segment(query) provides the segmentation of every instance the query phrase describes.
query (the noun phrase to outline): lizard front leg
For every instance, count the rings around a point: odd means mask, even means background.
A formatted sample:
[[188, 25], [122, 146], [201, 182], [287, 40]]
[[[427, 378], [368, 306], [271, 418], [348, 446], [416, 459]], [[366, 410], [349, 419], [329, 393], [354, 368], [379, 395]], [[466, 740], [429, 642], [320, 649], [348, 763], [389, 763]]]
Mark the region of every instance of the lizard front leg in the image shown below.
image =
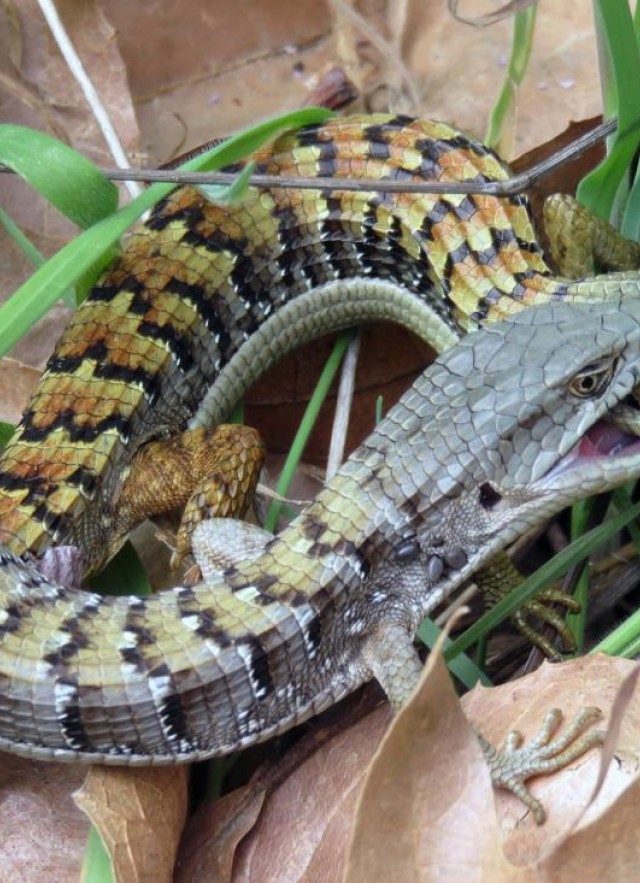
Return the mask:
[[[212, 429], [203, 428], [186, 431], [175, 437], [146, 443], [137, 451], [128, 467], [123, 470], [120, 486], [115, 492], [100, 561], [103, 565], [116, 553], [130, 532], [145, 519], [175, 511], [182, 513], [171, 566], [175, 570], [186, 555], [192, 551], [192, 534], [199, 524], [213, 518], [243, 518], [255, 498], [255, 491], [264, 460], [263, 442], [255, 429], [239, 425], [224, 424]], [[99, 569], [96, 565], [89, 566], [80, 544], [66, 543], [47, 548], [37, 563], [41, 573], [50, 579], [72, 588], [82, 586], [85, 575]]]
[[175, 438], [148, 443], [137, 452], [129, 468], [114, 507], [116, 534], [122, 535], [146, 518], [176, 510], [183, 510], [172, 564], [175, 569], [191, 550], [191, 537], [198, 524], [213, 517], [242, 518], [253, 500], [257, 483], [264, 460], [264, 449], [259, 434], [251, 428], [238, 425], [221, 425], [213, 429], [197, 429], [186, 432]]

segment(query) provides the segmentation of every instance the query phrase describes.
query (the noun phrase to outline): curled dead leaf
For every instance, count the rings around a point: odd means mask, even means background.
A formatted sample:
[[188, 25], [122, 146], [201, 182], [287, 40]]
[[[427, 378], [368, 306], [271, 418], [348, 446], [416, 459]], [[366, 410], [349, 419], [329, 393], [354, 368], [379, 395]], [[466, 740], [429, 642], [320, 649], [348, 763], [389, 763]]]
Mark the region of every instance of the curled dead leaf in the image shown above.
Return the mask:
[[[549, 871], [549, 879], [574, 880], [564, 866], [590, 880], [589, 863], [601, 869], [599, 879], [634, 880], [625, 869], [639, 866], [640, 850], [634, 827], [640, 790], [637, 779], [640, 714], [640, 697], [633, 696], [623, 717], [614, 760], [602, 790], [574, 831], [572, 825], [588, 802], [597, 774], [601, 752], [593, 750], [560, 772], [533, 780], [533, 792], [545, 802], [550, 820], [539, 829], [524, 806], [509, 794], [494, 791], [472, 727], [466, 720], [443, 663], [433, 654], [416, 694], [388, 728], [389, 709], [379, 708], [317, 748], [312, 731], [297, 745], [298, 751], [310, 740], [311, 748], [304, 762], [293, 766], [273, 788], [267, 788], [264, 804], [249, 803], [242, 794], [243, 822], [234, 832], [233, 850], [243, 826], [249, 831], [239, 844], [224, 880], [320, 881], [378, 879], [470, 881], [533, 881]], [[463, 700], [465, 711], [485, 736], [497, 745], [514, 727], [532, 736], [551, 706], [562, 706], [568, 719], [584, 705], [600, 705], [606, 717], [631, 664], [599, 655], [560, 665], [546, 665], [537, 673], [499, 688], [476, 690]], [[233, 819], [220, 814], [215, 826], [222, 832], [233, 830]], [[606, 876], [605, 864], [612, 861], [618, 876]], [[209, 866], [203, 861], [197, 865], [201, 879]], [[201, 849], [215, 854], [215, 839]], [[198, 875], [180, 876], [180, 883], [198, 879]]]
[[181, 848], [181, 854], [176, 871], [175, 883], [196, 883], [201, 880], [214, 880], [218, 883], [225, 883], [232, 880], [235, 855], [239, 843], [253, 828], [260, 814], [266, 793], [264, 787], [251, 785], [236, 790], [215, 801], [204, 804], [189, 822]]
[[127, 768], [91, 767], [82, 788], [73, 795], [77, 806], [87, 814], [99, 833], [112, 861], [116, 883], [163, 883], [171, 883], [177, 850], [187, 812], [187, 783], [188, 769], [182, 766], [171, 767]]
[[[277, 881], [281, 883], [329, 883], [341, 879], [357, 796], [369, 762], [389, 721], [389, 711], [387, 705], [370, 713], [372, 691], [368, 691], [365, 700], [327, 715], [336, 722], [327, 724], [327, 718], [287, 751], [277, 763], [265, 763], [257, 772], [248, 787], [200, 808], [188, 824], [182, 846], [176, 883], [198, 883], [202, 880], [231, 881]], [[345, 714], [355, 723], [344, 729]]]
[[502, 880], [506, 864], [500, 848], [488, 770], [475, 735], [465, 718], [440, 654], [432, 652], [417, 690], [387, 731], [369, 768], [357, 810], [345, 881], [351, 883], [367, 879], [396, 879], [405, 881], [446, 880]]

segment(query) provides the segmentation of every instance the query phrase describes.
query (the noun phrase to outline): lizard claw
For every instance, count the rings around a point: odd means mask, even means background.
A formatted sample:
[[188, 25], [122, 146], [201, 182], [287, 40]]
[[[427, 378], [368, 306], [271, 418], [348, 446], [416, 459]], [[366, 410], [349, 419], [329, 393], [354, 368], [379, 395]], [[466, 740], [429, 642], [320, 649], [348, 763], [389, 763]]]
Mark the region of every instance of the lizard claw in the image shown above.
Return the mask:
[[521, 732], [513, 731], [508, 734], [501, 749], [496, 748], [479, 735], [480, 743], [489, 767], [493, 784], [512, 792], [530, 809], [537, 824], [542, 824], [546, 818], [543, 803], [533, 796], [525, 784], [526, 780], [535, 776], [559, 770], [597, 745], [602, 744], [604, 736], [603, 731], [595, 730], [585, 733], [585, 729], [603, 716], [597, 707], [583, 708], [560, 736], [552, 739], [564, 716], [559, 709], [553, 709], [546, 715], [540, 731], [524, 746]]
[[575, 613], [580, 612], [580, 604], [574, 597], [561, 590], [552, 588], [539, 593], [512, 615], [511, 620], [520, 633], [530, 642], [541, 650], [547, 658], [553, 659], [559, 656], [558, 650], [541, 630], [530, 624], [529, 617], [533, 616], [550, 626], [561, 640], [562, 648], [565, 652], [574, 652], [577, 648], [575, 637], [569, 628], [564, 618], [553, 606], [559, 604], [569, 611]]
[[[558, 658], [559, 654], [553, 643], [540, 628], [530, 622], [532, 617], [551, 627], [561, 639], [563, 649], [567, 652], [573, 652], [576, 648], [576, 641], [560, 612], [553, 605], [560, 605], [570, 612], [579, 612], [581, 606], [571, 595], [559, 589], [551, 588], [542, 591], [523, 605], [511, 617], [511, 621], [522, 635], [531, 643], [536, 646], [549, 658]], [[487, 606], [491, 607], [522, 582], [523, 577], [505, 553], [500, 553], [491, 563], [476, 574], [475, 579], [481, 591]]]

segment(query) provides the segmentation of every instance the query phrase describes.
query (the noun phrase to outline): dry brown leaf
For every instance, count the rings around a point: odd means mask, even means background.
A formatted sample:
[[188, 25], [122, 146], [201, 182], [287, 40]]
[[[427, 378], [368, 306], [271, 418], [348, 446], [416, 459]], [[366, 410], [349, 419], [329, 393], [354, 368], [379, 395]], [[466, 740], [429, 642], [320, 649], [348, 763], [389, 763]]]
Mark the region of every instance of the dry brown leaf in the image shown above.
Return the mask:
[[0, 880], [15, 883], [46, 883], [78, 880], [89, 826], [86, 819], [73, 803], [71, 792], [81, 784], [86, 772], [82, 767], [38, 762], [0, 753]]
[[181, 846], [174, 883], [198, 883], [203, 880], [212, 880], [218, 883], [226, 883], [232, 879], [233, 862], [239, 842], [254, 826], [259, 816], [266, 793], [264, 788], [250, 785], [238, 789], [213, 802], [205, 803], [189, 822]]
[[[607, 719], [622, 682], [635, 663], [602, 655], [591, 655], [560, 665], [545, 664], [533, 674], [496, 689], [477, 688], [463, 699], [464, 712], [490, 742], [498, 745], [510, 730], [521, 730], [528, 738], [537, 731], [546, 713], [553, 707], [561, 707], [568, 721], [583, 707], [598, 706]], [[557, 838], [563, 838], [588, 802], [598, 775], [601, 752], [592, 751], [560, 772], [533, 780], [531, 790], [546, 805], [548, 818], [544, 826], [537, 827], [518, 799], [499, 791], [497, 805], [500, 827], [507, 855], [518, 864], [534, 861]], [[610, 765], [603, 787], [581, 822], [581, 828], [593, 822], [631, 783], [639, 766], [640, 726], [640, 694], [635, 693], [625, 712], [615, 753], [616, 760]]]
[[[210, 0], [192, 0], [187, 7], [178, 8], [172, 0], [157, 0], [152, 4], [133, 5], [127, 0], [102, 0], [101, 5], [118, 31], [118, 40], [129, 71], [132, 90], [136, 100], [144, 100], [183, 88], [230, 69], [244, 73], [252, 60], [280, 55], [284, 46], [288, 46], [292, 56], [297, 47], [316, 41], [329, 30], [330, 21], [325, 0], [292, 4], [289, 0], [218, 0], [213, 8]], [[183, 51], [157, 52], [159, 44]], [[139, 40], [141, 32], [146, 36], [144, 41]]]
[[186, 7], [171, 0], [157, 0], [152, 4], [131, 4], [130, 0], [101, 0], [105, 13], [116, 29], [146, 147], [161, 163], [181, 152], [263, 118], [301, 106], [321, 72], [336, 59], [331, 54], [331, 23], [324, 0], [305, 0], [293, 4], [288, 0], [215, 0], [192, 0]]
[[[637, 820], [640, 809], [640, 778], [638, 774], [638, 730], [637, 703], [634, 699], [640, 674], [640, 667], [636, 661], [630, 668], [626, 663], [619, 674], [622, 678], [613, 701], [596, 786], [598, 793], [610, 772], [612, 763], [626, 769], [621, 782], [622, 790], [620, 795], [592, 824], [584, 826], [573, 836], [561, 842], [556, 850], [540, 865], [549, 878], [560, 883], [589, 879], [620, 881], [636, 881], [638, 876], [639, 850], [636, 837]], [[622, 733], [623, 727], [625, 731], [624, 739], [632, 741], [633, 750], [625, 753]]]
[[[336, 720], [333, 725], [325, 720], [294, 746], [275, 764], [266, 763], [258, 770], [249, 787], [228, 795], [216, 804], [203, 806], [188, 823], [182, 846], [176, 883], [198, 883], [202, 880], [257, 882], [276, 881], [280, 883], [331, 883], [339, 879], [344, 862], [354, 807], [360, 783], [389, 719], [388, 708], [384, 707], [372, 714], [366, 710], [371, 702], [366, 699], [327, 716]], [[343, 730], [345, 712], [355, 723], [351, 729]]]
[[283, 782], [266, 803], [255, 827], [239, 846], [234, 867], [233, 880], [261, 883], [270, 880], [286, 883], [329, 883], [340, 879], [354, 810], [360, 786], [368, 764], [388, 721], [388, 710], [384, 708], [360, 721], [315, 752]]
[[557, 847], [551, 855], [540, 863], [538, 879], [548, 880], [554, 883], [575, 883], [579, 881], [601, 881], [605, 883], [637, 883], [640, 864], [640, 847], [638, 843], [637, 827], [640, 810], [640, 780], [636, 774], [631, 783], [597, 820], [581, 829]]
[[[237, 848], [230, 879], [246, 881], [334, 881], [344, 873], [351, 826], [355, 827], [346, 881], [369, 879], [480, 881], [529, 883], [565, 861], [576, 870], [588, 867], [584, 831], [588, 829], [593, 848], [610, 853], [614, 837], [625, 836], [616, 868], [630, 867], [640, 858], [633, 823], [639, 789], [636, 783], [640, 719], [640, 699], [635, 697], [627, 710], [613, 763], [602, 791], [574, 834], [570, 827], [588, 801], [597, 774], [600, 752], [593, 751], [561, 772], [535, 779], [532, 790], [546, 805], [550, 820], [540, 829], [520, 802], [505, 792], [494, 792], [472, 729], [466, 721], [442, 663], [432, 658], [419, 690], [382, 739], [389, 717], [388, 709], [381, 707], [310, 755], [267, 798], [256, 822]], [[597, 704], [607, 711], [630, 664], [607, 657], [590, 657], [574, 663], [550, 666], [520, 681], [490, 690], [477, 690], [463, 701], [481, 730], [496, 744], [516, 725], [532, 736], [550, 707], [562, 705], [570, 718], [582, 705]], [[239, 834], [251, 825], [258, 807], [240, 796], [244, 815], [236, 828], [230, 801], [216, 819], [216, 830], [233, 831], [233, 842], [224, 844], [226, 871]], [[216, 840], [208, 843], [200, 829], [200, 853], [191, 864], [186, 838], [183, 863], [192, 872], [179, 878], [184, 883], [204, 877], [215, 868]], [[365, 775], [366, 781], [358, 809], [355, 798]], [[604, 866], [605, 859], [593, 855], [594, 866]], [[562, 880], [585, 879], [566, 875]], [[500, 811], [496, 818], [494, 799]]]
[[413, 881], [444, 879], [448, 881], [508, 880], [511, 871], [501, 851], [497, 833], [489, 773], [475, 736], [465, 718], [440, 655], [433, 653], [430, 657], [418, 689], [388, 730], [370, 766], [359, 803], [344, 882], [353, 883], [369, 879]]
[[41, 375], [41, 371], [10, 358], [5, 358], [0, 361], [0, 420], [14, 423], [19, 420], [28, 398], [35, 386]]
[[152, 768], [115, 768], [93, 767], [89, 770], [84, 784], [74, 795], [75, 802], [88, 816], [97, 829], [112, 860], [116, 883], [171, 883], [176, 855], [187, 812], [187, 783], [188, 769], [182, 766]]

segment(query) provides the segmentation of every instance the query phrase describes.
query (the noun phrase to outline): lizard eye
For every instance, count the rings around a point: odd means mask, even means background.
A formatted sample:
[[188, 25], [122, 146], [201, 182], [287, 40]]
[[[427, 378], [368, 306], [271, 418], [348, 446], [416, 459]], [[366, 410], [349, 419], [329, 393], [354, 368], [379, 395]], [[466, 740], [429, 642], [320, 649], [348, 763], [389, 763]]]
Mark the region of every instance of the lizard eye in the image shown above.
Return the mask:
[[590, 363], [575, 375], [569, 384], [569, 391], [576, 396], [582, 398], [594, 398], [601, 394], [609, 384], [613, 376], [616, 365], [616, 360], [607, 359], [603, 359], [596, 362]]

